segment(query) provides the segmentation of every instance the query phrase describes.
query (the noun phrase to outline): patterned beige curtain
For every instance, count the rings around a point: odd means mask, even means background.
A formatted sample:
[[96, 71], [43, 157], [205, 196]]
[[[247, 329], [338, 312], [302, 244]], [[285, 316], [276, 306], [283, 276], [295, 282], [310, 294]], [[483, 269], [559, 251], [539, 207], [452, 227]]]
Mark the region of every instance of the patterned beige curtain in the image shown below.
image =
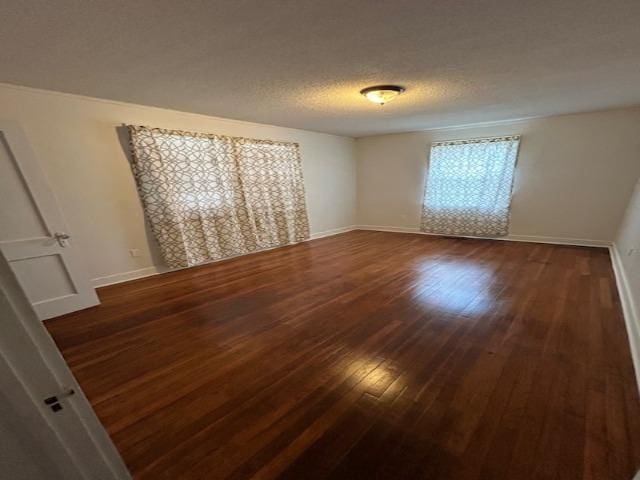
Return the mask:
[[423, 201], [421, 230], [428, 233], [451, 235], [476, 236], [503, 236], [508, 234], [509, 219], [513, 180], [520, 138], [519, 136], [501, 137], [432, 143], [425, 194]]
[[301, 241], [310, 237], [299, 148], [297, 144], [195, 133], [134, 126], [129, 126], [132, 155], [132, 166], [145, 211], [165, 261], [169, 267], [183, 267]]

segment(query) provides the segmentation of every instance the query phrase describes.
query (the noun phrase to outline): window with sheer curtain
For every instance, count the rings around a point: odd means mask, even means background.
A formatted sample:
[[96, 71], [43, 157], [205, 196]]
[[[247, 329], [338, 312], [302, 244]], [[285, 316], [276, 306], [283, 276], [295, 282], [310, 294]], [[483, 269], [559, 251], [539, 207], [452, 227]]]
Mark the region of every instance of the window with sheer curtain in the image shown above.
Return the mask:
[[297, 144], [141, 127], [129, 126], [132, 154], [132, 165], [144, 209], [165, 261], [169, 267], [182, 267], [302, 241], [310, 237], [299, 148]]
[[426, 186], [423, 200], [421, 230], [427, 233], [470, 236], [503, 236], [508, 234], [508, 230], [512, 188], [520, 136], [510, 136], [482, 139], [439, 142], [432, 144]]

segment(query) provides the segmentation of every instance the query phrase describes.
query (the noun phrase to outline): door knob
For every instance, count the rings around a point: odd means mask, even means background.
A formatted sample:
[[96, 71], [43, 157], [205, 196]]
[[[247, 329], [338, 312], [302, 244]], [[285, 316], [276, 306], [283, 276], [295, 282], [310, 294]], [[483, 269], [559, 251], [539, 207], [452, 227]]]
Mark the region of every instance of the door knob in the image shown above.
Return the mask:
[[65, 247], [68, 246], [68, 241], [70, 237], [69, 235], [63, 232], [55, 232], [53, 236], [58, 242], [61, 247]]
[[63, 409], [62, 404], [61, 406], [60, 400], [63, 398], [69, 397], [75, 394], [74, 388], [68, 388], [60, 394], [53, 396], [44, 399], [44, 403], [50, 407], [52, 411], [57, 412]]

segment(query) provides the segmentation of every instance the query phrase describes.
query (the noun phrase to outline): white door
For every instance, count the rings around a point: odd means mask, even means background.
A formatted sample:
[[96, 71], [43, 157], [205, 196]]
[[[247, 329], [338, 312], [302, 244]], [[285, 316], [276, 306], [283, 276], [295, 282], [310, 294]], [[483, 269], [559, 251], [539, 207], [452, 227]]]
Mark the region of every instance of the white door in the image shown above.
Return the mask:
[[4, 254], [39, 318], [43, 320], [98, 304], [99, 300], [78, 257], [77, 249], [63, 219], [55, 198], [24, 134], [17, 125], [0, 123], [0, 251]]
[[0, 252], [0, 398], [0, 478], [18, 480], [126, 480], [131, 478], [118, 453], [48, 333], [35, 314], [7, 261]]

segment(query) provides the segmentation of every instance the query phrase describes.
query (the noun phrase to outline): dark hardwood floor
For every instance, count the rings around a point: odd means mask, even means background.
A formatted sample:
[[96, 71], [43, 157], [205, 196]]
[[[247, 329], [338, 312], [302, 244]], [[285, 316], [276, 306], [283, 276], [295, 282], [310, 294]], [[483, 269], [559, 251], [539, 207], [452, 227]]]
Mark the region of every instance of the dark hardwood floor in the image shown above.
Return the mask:
[[630, 480], [640, 464], [640, 405], [621, 311], [608, 254], [604, 249], [482, 240], [441, 238], [408, 234], [358, 231], [100, 289], [101, 306], [46, 322], [49, 329], [136, 479], [452, 479], [551, 479]]

